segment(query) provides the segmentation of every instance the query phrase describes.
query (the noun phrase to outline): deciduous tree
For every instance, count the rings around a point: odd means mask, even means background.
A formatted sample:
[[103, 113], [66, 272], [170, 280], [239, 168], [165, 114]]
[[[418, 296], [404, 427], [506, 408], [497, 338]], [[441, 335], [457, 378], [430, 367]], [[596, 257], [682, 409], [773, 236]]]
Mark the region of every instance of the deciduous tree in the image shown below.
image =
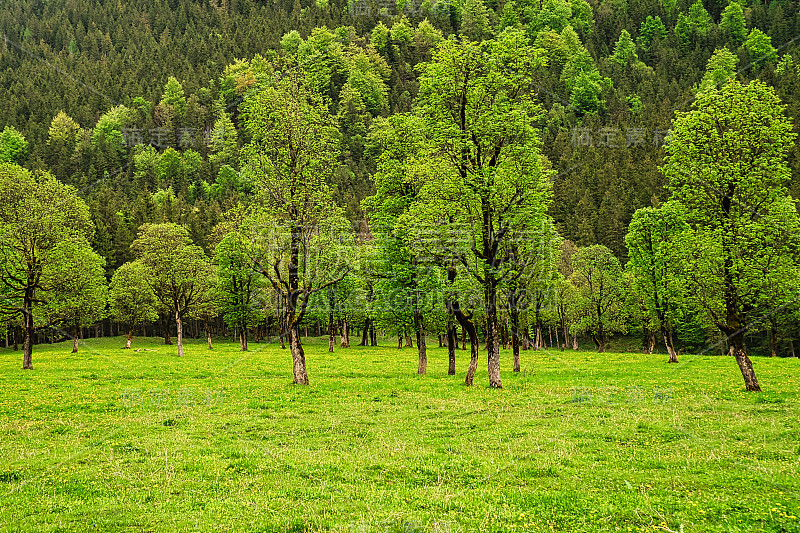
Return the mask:
[[666, 163], [662, 169], [668, 179], [673, 199], [684, 206], [690, 229], [684, 241], [686, 276], [690, 291], [719, 330], [728, 338], [748, 391], [759, 391], [760, 387], [744, 345], [744, 335], [748, 330], [751, 311], [758, 308], [759, 297], [765, 289], [767, 265], [782, 255], [793, 254], [797, 248], [797, 214], [793, 201], [788, 200], [786, 186], [791, 174], [785, 158], [793, 146], [795, 134], [773, 89], [758, 81], [745, 85], [736, 81], [730, 81], [718, 90], [710, 90], [699, 94], [691, 111], [677, 113], [667, 148]]

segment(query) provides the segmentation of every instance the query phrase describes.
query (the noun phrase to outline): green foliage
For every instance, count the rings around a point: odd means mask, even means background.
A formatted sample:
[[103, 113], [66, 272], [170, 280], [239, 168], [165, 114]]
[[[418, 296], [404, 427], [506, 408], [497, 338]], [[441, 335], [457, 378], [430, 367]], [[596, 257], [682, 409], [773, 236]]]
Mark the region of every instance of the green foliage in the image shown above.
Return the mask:
[[640, 97], [636, 94], [632, 94], [627, 97], [627, 99], [631, 113], [634, 115], [640, 115], [642, 112], [644, 107]]
[[746, 25], [743, 9], [741, 4], [737, 2], [731, 1], [725, 8], [722, 13], [719, 25], [722, 30], [726, 32], [730, 37], [732, 42], [737, 46], [743, 44], [747, 36]]
[[[33, 173], [15, 164], [0, 163], [0, 216], [0, 279], [2, 283], [0, 309], [4, 314], [20, 318], [25, 331], [24, 368], [32, 368], [31, 358], [33, 329], [45, 318], [37, 313], [45, 297], [54, 298], [54, 287], [44, 272], [53, 272], [62, 267], [59, 263], [69, 259], [63, 252], [67, 242], [79, 246], [87, 246], [94, 230], [86, 203], [78, 197], [75, 189], [61, 183], [48, 173], [37, 172]], [[75, 265], [77, 270], [84, 265]]]
[[609, 338], [614, 332], [626, 332], [625, 288], [623, 282], [623, 270], [619, 261], [606, 246], [595, 245], [579, 249], [572, 257], [573, 274], [569, 277], [576, 289], [573, 305], [576, 321], [570, 328], [575, 332], [588, 332], [601, 352], [605, 351], [605, 346]]
[[638, 61], [638, 57], [636, 53], [636, 45], [627, 30], [622, 30], [619, 38], [614, 47], [614, 52], [609, 59], [621, 66], [629, 65]]
[[105, 260], [95, 252], [86, 240], [67, 240], [59, 243], [48, 252], [44, 261], [47, 266], [42, 273], [42, 284], [46, 291], [45, 301], [42, 311], [50, 323], [62, 325], [71, 334], [84, 327], [89, 327], [106, 317], [106, 309], [108, 298], [108, 289], [105, 277]]
[[371, 33], [371, 43], [379, 52], [386, 52], [389, 42], [389, 29], [384, 25], [382, 21], [379, 21], [377, 25], [373, 29]]
[[[774, 90], [760, 82], [745, 84], [730, 80], [722, 88], [699, 93], [691, 111], [678, 113], [668, 145], [666, 163], [663, 170], [668, 179], [673, 199], [684, 206], [691, 229], [677, 247], [682, 253], [679, 263], [684, 267], [691, 295], [698, 306], [704, 309], [710, 322], [731, 338], [748, 390], [759, 388], [748, 368], [741, 331], [749, 327], [750, 311], [763, 312], [763, 298], [770, 288], [782, 286], [775, 277], [784, 277], [794, 269], [777, 268], [785, 256], [794, 256], [798, 241], [798, 216], [794, 201], [788, 197], [786, 187], [790, 174], [786, 159], [796, 137]], [[776, 299], [769, 305], [780, 306], [785, 303]], [[787, 294], [782, 289], [773, 294]]]
[[234, 166], [238, 165], [238, 133], [229, 115], [225, 111], [220, 111], [211, 134], [212, 152], [209, 156], [209, 161], [214, 164], [222, 166], [227, 165]]
[[753, 28], [749, 34], [744, 44], [752, 61], [758, 64], [763, 64], [776, 62], [778, 58], [776, 49], [772, 46], [770, 37], [757, 28]]
[[696, 34], [700, 36], [706, 36], [713, 24], [711, 17], [703, 4], [702, 0], [696, 0], [696, 2], [690, 6], [688, 13], [688, 17], [691, 27]]
[[229, 326], [243, 332], [252, 326], [263, 320], [263, 314], [257, 298], [263, 287], [262, 277], [257, 271], [258, 267], [254, 262], [254, 253], [250, 247], [246, 236], [238, 228], [224, 236], [215, 249], [215, 259], [217, 266], [217, 277], [220, 296], [220, 304], [224, 319]]
[[683, 282], [678, 274], [680, 270], [675, 246], [681, 235], [690, 228], [684, 220], [680, 205], [669, 202], [659, 208], [647, 207], [639, 209], [634, 213], [625, 239], [629, 260], [625, 268], [632, 274], [633, 279], [632, 288], [642, 303], [645, 316], [645, 324], [649, 329], [660, 332], [667, 329], [673, 329], [684, 307], [685, 296]]
[[156, 310], [157, 300], [148, 279], [148, 272], [145, 266], [140, 262], [130, 262], [122, 265], [114, 272], [109, 289], [109, 298], [111, 314], [115, 319], [128, 325], [133, 329], [140, 324], [157, 320], [158, 316]]
[[303, 40], [299, 32], [295, 29], [294, 29], [284, 35], [281, 40], [281, 47], [287, 52], [291, 54], [296, 54]]
[[715, 51], [707, 64], [706, 73], [700, 83], [699, 90], [704, 91], [711, 88], [715, 89], [724, 85], [727, 81], [735, 76], [736, 72], [736, 68], [739, 58], [726, 48], [722, 48]]
[[140, 228], [139, 235], [131, 244], [131, 248], [137, 257], [136, 261], [142, 265], [146, 282], [152, 290], [158, 303], [159, 312], [164, 313], [169, 317], [174, 317], [178, 324], [178, 355], [183, 355], [181, 328], [183, 319], [203, 311], [213, 297], [212, 288], [215, 284], [213, 269], [202, 248], [193, 244], [186, 227], [171, 223], [163, 224], [145, 224]]
[[180, 82], [175, 77], [170, 76], [164, 88], [160, 104], [166, 106], [170, 106], [178, 117], [183, 117], [186, 111], [187, 102], [183, 88]]
[[101, 116], [92, 132], [91, 139], [92, 145], [99, 150], [107, 150], [118, 153], [124, 151], [125, 145], [122, 129], [128, 125], [132, 118], [132, 113], [126, 106], [119, 105], [106, 112]]
[[579, 115], [597, 113], [603, 109], [603, 102], [601, 99], [602, 92], [610, 85], [610, 80], [601, 76], [597, 70], [581, 71], [571, 81], [572, 88], [570, 92], [570, 103]]
[[663, 22], [659, 16], [648, 15], [646, 19], [641, 23], [639, 35], [637, 42], [644, 51], [649, 52], [654, 40], [664, 40], [668, 34], [668, 32]]
[[492, 32], [489, 20], [487, 8], [482, 0], [465, 0], [461, 14], [461, 23], [460, 32], [466, 37], [473, 40], [478, 41], [490, 38]]
[[25, 162], [28, 154], [28, 142], [21, 133], [12, 126], [6, 125], [2, 132], [0, 132], [0, 163], [12, 163], [21, 164]]

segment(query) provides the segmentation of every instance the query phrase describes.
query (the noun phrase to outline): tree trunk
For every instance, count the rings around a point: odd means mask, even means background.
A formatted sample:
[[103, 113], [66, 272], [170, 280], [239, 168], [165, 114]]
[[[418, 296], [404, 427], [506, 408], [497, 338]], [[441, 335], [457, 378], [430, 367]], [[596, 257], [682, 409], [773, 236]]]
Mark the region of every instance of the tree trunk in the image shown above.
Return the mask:
[[307, 385], [309, 384], [303, 347], [300, 339], [299, 326], [296, 324], [289, 329], [289, 338], [291, 354], [292, 354], [293, 364], [294, 384]]
[[334, 352], [334, 345], [335, 325], [333, 313], [329, 313], [328, 331], [329, 343], [328, 348], [328, 352]]
[[661, 329], [665, 344], [669, 357], [668, 363], [678, 363], [677, 353], [674, 347], [671, 330], [667, 329], [667, 327], [662, 325]]
[[422, 322], [422, 316], [417, 309], [414, 314], [415, 330], [418, 349], [418, 375], [425, 375], [427, 371], [427, 357], [425, 333]]
[[398, 349], [402, 349], [403, 347], [403, 334], [404, 333], [400, 332], [398, 334]]
[[23, 347], [23, 369], [33, 370], [32, 355], [34, 328], [34, 323], [32, 311], [33, 289], [26, 289], [23, 301], [24, 338]]
[[239, 334], [240, 346], [240, 351], [247, 351], [248, 349], [248, 340], [247, 329], [245, 328], [240, 328]]
[[467, 335], [467, 331], [462, 327], [462, 350], [466, 350]]
[[208, 349], [213, 351], [212, 337], [212, 333], [210, 325], [211, 324], [205, 323], [204, 329], [207, 336]]
[[347, 320], [343, 318], [341, 324], [341, 328], [340, 347], [348, 348], [350, 347], [349, 340], [349, 326]]
[[18, 340], [19, 342], [18, 331], [18, 326], [14, 325], [16, 326], [13, 326], [13, 348], [14, 352], [19, 350], [19, 345]]
[[412, 338], [407, 332], [405, 335], [405, 347], [412, 347], [413, 349], [413, 343]]
[[476, 326], [471, 319], [471, 313], [468, 317], [459, 308], [458, 303], [453, 304], [455, 317], [462, 329], [462, 334], [464, 337], [469, 336], [470, 344], [470, 361], [465, 380], [465, 386], [473, 386], [474, 376], [477, 370], [479, 359], [479, 343]]
[[76, 326], [74, 329], [73, 346], [72, 353], [77, 353], [78, 351], [78, 347], [80, 335], [80, 327]]
[[370, 328], [371, 346], [378, 346], [377, 339], [377, 332], [376, 332], [374, 324], [370, 324]]
[[486, 322], [486, 343], [488, 355], [488, 362], [487, 367], [490, 387], [495, 388], [502, 388], [502, 385], [499, 360], [499, 349], [498, 326], [496, 300], [496, 290], [495, 281], [491, 273], [487, 270], [485, 274], [486, 278], [485, 286]]
[[132, 338], [133, 334], [133, 329], [130, 329], [126, 339], [126, 344], [123, 349], [130, 349], [131, 347]]
[[362, 338], [359, 346], [368, 346], [368, 341], [369, 333], [371, 325], [371, 319], [367, 318], [365, 321], [364, 326], [362, 333]]
[[448, 359], [449, 363], [448, 368], [448, 375], [455, 375], [456, 371], [455, 366], [456, 362], [455, 357], [455, 350], [457, 341], [455, 325], [451, 323], [448, 323], [447, 328], [447, 337]]
[[760, 392], [761, 390], [753, 368], [752, 363], [746, 353], [741, 337], [741, 333], [734, 338], [732, 344], [733, 354], [742, 373], [746, 386], [746, 390], [756, 392]]
[[598, 353], [605, 353], [605, 337], [601, 329], [599, 333], [592, 332], [591, 337], [593, 342], [598, 349]]
[[520, 364], [520, 356], [519, 327], [519, 313], [515, 305], [512, 305], [512, 309], [510, 313], [511, 317], [511, 340], [513, 356], [513, 372], [520, 372], [521, 369]]
[[176, 319], [177, 337], [178, 357], [184, 357], [183, 344], [183, 321], [181, 316], [180, 311], [176, 311]]

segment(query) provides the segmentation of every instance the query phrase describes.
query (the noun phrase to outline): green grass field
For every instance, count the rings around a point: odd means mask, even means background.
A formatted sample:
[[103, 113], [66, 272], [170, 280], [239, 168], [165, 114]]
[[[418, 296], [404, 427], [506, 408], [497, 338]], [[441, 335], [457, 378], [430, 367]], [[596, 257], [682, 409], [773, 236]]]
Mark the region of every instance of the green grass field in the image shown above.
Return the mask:
[[755, 531], [800, 532], [800, 359], [754, 359], [763, 393], [745, 393], [737, 364], [729, 357], [683, 356], [679, 365], [666, 365], [664, 355], [543, 351], [522, 353], [523, 373], [511, 373], [511, 351], [502, 352], [504, 390], [488, 390], [484, 362], [471, 389], [463, 386], [467, 354], [458, 350], [458, 376], [447, 376], [446, 350], [429, 350], [429, 375], [416, 377], [416, 350], [391, 347], [338, 349], [329, 355], [323, 342], [306, 344], [311, 386], [292, 386], [290, 354], [275, 345], [252, 344], [250, 353], [237, 352], [238, 345], [218, 343], [212, 352], [199, 342], [187, 345], [186, 357], [178, 359], [175, 346], [158, 345], [158, 339], [136, 339], [133, 346], [155, 351], [122, 350], [123, 339], [87, 340], [78, 354], [70, 354], [70, 344], [35, 347], [33, 372], [21, 371], [22, 353], [0, 349], [0, 531], [407, 531]]

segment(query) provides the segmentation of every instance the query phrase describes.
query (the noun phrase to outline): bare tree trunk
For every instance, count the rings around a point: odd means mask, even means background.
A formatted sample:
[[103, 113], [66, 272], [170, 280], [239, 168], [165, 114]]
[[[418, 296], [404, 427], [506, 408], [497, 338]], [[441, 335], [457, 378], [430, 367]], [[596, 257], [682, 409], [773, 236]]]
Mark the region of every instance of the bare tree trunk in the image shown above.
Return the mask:
[[18, 326], [15, 325], [13, 328], [13, 350], [18, 352], [19, 346], [18, 340], [19, 342], [18, 333]]
[[164, 320], [163, 327], [164, 325], [163, 337], [164, 335], [164, 344], [167, 345], [172, 345], [171, 337], [170, 332], [170, 325], [167, 320]]
[[[248, 351], [248, 337], [246, 328], [240, 328], [239, 334], [240, 346], [240, 351]], [[210, 341], [210, 336], [209, 339]]]
[[335, 329], [335, 325], [333, 313], [329, 313], [328, 331], [329, 343], [328, 348], [328, 352], [334, 352], [334, 348], [335, 342], [334, 343]]
[[455, 350], [457, 342], [455, 325], [450, 322], [447, 326], [447, 337], [448, 359], [449, 364], [448, 367], [448, 375], [455, 375], [456, 371], [455, 364], [456, 366], [455, 354]]
[[462, 327], [462, 350], [466, 350], [467, 335], [467, 331]]
[[418, 375], [425, 375], [427, 371], [427, 361], [426, 338], [421, 312], [417, 309], [414, 310], [414, 327], [418, 349]]
[[593, 341], [598, 348], [598, 353], [604, 353], [606, 349], [606, 345], [605, 336], [602, 331], [598, 334], [592, 333], [592, 337]]
[[666, 326], [662, 326], [662, 334], [669, 357], [668, 363], [678, 363], [677, 353], [674, 347], [672, 336], [672, 331], [666, 328]]
[[412, 338], [407, 332], [405, 335], [405, 347], [413, 347], [413, 343]]
[[341, 324], [341, 328], [340, 347], [348, 348], [350, 347], [349, 338], [349, 326], [347, 320], [343, 318]]
[[212, 333], [210, 325], [206, 321], [205, 325], [205, 329], [204, 327], [207, 337], [208, 349], [211, 350], [213, 349], [212, 338]]
[[75, 326], [74, 331], [73, 342], [73, 346], [72, 353], [77, 353], [78, 351], [78, 347], [80, 335], [80, 328], [79, 326]]
[[131, 328], [127, 336], [126, 340], [126, 344], [123, 349], [130, 349], [131, 347], [132, 338], [133, 334], [133, 329]]
[[513, 372], [520, 372], [521, 368], [520, 363], [520, 353], [519, 330], [519, 314], [516, 305], [512, 305], [512, 309], [510, 313], [511, 317], [511, 339], [513, 358]]
[[555, 345], [556, 347], [561, 348], [561, 344], [559, 338], [559, 330], [558, 326], [557, 326], [553, 328], [553, 329], [555, 333]]
[[427, 363], [426, 342], [426, 338], [424, 330], [419, 330], [416, 332], [418, 351], [418, 375], [425, 375], [427, 371]]
[[32, 370], [32, 355], [34, 328], [34, 323], [32, 311], [32, 304], [33, 294], [31, 288], [30, 293], [26, 290], [23, 302], [24, 337], [23, 348], [23, 369]]
[[309, 385], [304, 352], [300, 338], [299, 327], [296, 323], [289, 330], [289, 338], [291, 354], [292, 354], [293, 364], [294, 384]]
[[368, 340], [371, 323], [371, 319], [367, 318], [365, 321], [364, 326], [362, 333], [362, 338], [359, 346], [368, 346]]
[[400, 332], [398, 334], [398, 349], [402, 349], [403, 347], [403, 334], [404, 333]]
[[370, 324], [370, 328], [371, 346], [378, 346], [377, 339], [377, 332], [376, 332], [374, 324]]
[[747, 355], [742, 342], [740, 341], [732, 343], [733, 354], [741, 371], [748, 391], [760, 392], [761, 390], [753, 368], [752, 363]]
[[487, 302], [486, 341], [488, 356], [488, 362], [487, 367], [490, 387], [495, 388], [502, 388], [502, 384], [499, 360], [499, 350], [498, 327], [496, 305], [496, 289], [493, 285], [489, 284], [491, 290], [488, 294]]
[[180, 311], [176, 311], [176, 319], [177, 337], [178, 357], [184, 357], [183, 344], [183, 323]]
[[465, 380], [465, 386], [471, 386], [474, 381], [474, 376], [477, 370], [479, 359], [479, 341], [476, 328], [474, 323], [471, 319], [472, 313], [468, 316], [461, 311], [457, 301], [453, 305], [455, 317], [462, 329], [462, 335], [469, 336], [470, 344], [470, 361]]

